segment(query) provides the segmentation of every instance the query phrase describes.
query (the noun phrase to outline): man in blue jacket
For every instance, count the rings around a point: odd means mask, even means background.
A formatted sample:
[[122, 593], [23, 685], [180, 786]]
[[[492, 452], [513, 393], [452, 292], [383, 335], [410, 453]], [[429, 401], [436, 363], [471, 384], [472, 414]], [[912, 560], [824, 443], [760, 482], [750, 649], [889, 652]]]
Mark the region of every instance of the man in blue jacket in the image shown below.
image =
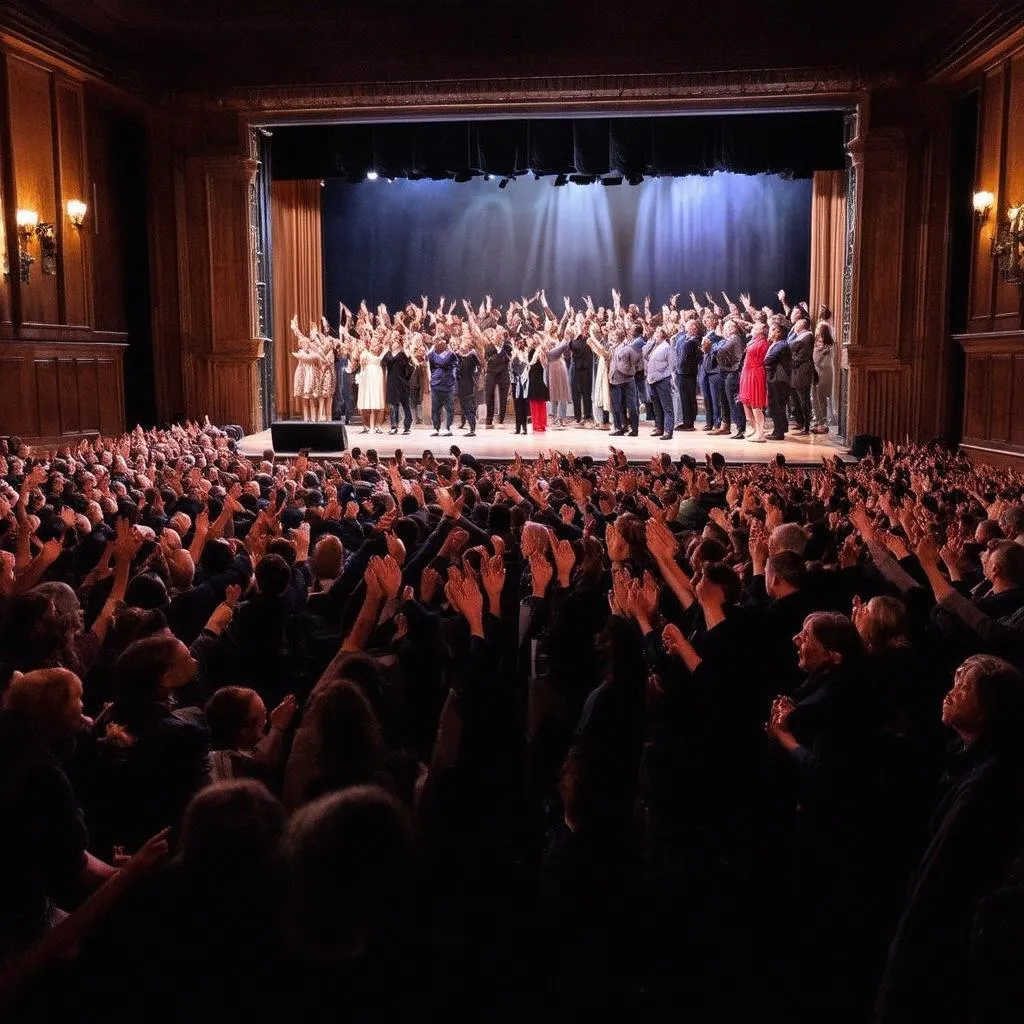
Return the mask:
[[705, 431], [723, 433], [722, 427], [723, 411], [720, 400], [720, 372], [717, 362], [717, 350], [716, 346], [720, 347], [724, 339], [717, 333], [719, 318], [713, 314], [706, 314], [704, 321], [706, 332], [701, 348], [703, 355], [701, 366], [702, 377], [701, 385], [704, 400], [705, 416]]
[[446, 414], [446, 425], [442, 436], [452, 436], [452, 425], [454, 418], [454, 398], [458, 358], [455, 352], [449, 350], [447, 339], [440, 333], [435, 340], [434, 348], [428, 353], [427, 361], [430, 374], [430, 379], [433, 431], [431, 436], [440, 436], [441, 430], [442, 408]]

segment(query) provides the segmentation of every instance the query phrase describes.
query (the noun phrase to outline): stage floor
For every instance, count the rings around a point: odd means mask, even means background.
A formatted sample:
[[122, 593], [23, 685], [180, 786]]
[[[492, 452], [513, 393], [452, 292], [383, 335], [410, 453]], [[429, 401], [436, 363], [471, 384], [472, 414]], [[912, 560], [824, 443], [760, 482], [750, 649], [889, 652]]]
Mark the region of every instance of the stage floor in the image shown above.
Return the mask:
[[[428, 448], [436, 456], [447, 455], [452, 444], [482, 460], [511, 460], [517, 452], [525, 458], [555, 449], [604, 460], [611, 444], [622, 450], [631, 462], [648, 462], [654, 453], [669, 452], [674, 460], [687, 453], [702, 463], [706, 453], [719, 451], [730, 465], [765, 464], [782, 452], [788, 464], [795, 466], [819, 466], [824, 455], [838, 455], [846, 461], [855, 461], [833, 435], [814, 435], [761, 444], [732, 439], [727, 436], [707, 436], [699, 425], [695, 432], [675, 432], [672, 440], [663, 442], [650, 437], [652, 428], [642, 426], [639, 437], [611, 437], [608, 431], [570, 427], [564, 430], [552, 429], [540, 434], [515, 435], [513, 426], [507, 424], [490, 430], [480, 426], [476, 437], [467, 438], [464, 431], [454, 429], [452, 437], [431, 437], [432, 426], [415, 425], [410, 436], [371, 433], [363, 435], [361, 426], [348, 428], [349, 447], [373, 448], [385, 459], [400, 447], [407, 456], [415, 458]], [[244, 437], [238, 444], [238, 451], [245, 456], [259, 458], [265, 450], [272, 448], [271, 433], [269, 429]], [[315, 452], [313, 457], [329, 458], [341, 454], [337, 452]], [[281, 451], [282, 456], [297, 454]]]

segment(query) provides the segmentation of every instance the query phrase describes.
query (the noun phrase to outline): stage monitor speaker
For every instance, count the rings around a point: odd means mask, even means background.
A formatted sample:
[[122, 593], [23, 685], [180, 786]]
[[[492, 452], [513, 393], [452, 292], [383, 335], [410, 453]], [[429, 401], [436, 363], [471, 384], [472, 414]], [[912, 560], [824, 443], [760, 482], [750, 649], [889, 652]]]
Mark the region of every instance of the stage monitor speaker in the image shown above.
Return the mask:
[[318, 423], [298, 421], [278, 421], [271, 424], [271, 435], [273, 447], [276, 453], [297, 453], [306, 448], [312, 453], [330, 453], [343, 451], [348, 449], [346, 427], [341, 421], [331, 421]]
[[877, 457], [881, 456], [883, 450], [883, 446], [881, 438], [875, 435], [859, 434], [852, 439], [850, 451], [855, 458], [860, 459], [869, 454]]

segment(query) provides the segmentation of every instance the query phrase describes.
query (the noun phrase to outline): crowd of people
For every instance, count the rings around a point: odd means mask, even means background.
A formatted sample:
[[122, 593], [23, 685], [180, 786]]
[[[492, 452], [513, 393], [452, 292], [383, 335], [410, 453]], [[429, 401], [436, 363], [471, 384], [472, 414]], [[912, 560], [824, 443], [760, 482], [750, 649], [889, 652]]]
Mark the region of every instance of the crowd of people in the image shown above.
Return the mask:
[[230, 435], [206, 422], [83, 442], [37, 458], [14, 438], [0, 444], [0, 1015], [5, 1020], [366, 1020], [639, 1018], [668, 1009], [686, 1020], [986, 1024], [1020, 1019], [1024, 947], [1024, 476], [933, 447], [892, 444], [854, 464], [831, 458], [813, 472], [784, 464], [729, 469], [719, 454], [634, 466], [614, 447], [605, 462], [554, 450], [534, 461], [484, 465], [453, 445], [450, 457], [355, 449], [330, 462], [241, 458]]
[[[566, 295], [562, 315], [553, 312], [543, 291], [502, 308], [488, 297], [475, 309], [468, 300], [430, 307], [428, 297], [393, 314], [382, 304], [372, 314], [364, 301], [356, 315], [342, 304], [337, 337], [332, 336], [326, 318], [303, 336], [295, 317], [290, 325], [298, 343], [293, 392], [306, 420], [349, 419], [357, 410], [365, 433], [382, 433], [387, 410], [391, 434], [410, 434], [413, 421], [432, 420], [434, 436], [451, 436], [457, 402], [466, 436], [475, 436], [479, 406], [486, 406], [486, 428], [502, 427], [511, 395], [516, 434], [547, 431], [549, 407], [554, 428], [565, 429], [571, 412], [577, 425], [610, 430], [617, 436], [639, 435], [641, 407], [655, 437], [671, 441], [674, 430], [695, 431], [699, 392], [703, 397], [706, 432], [761, 443], [784, 438], [792, 414], [797, 435], [829, 432], [832, 413], [834, 338], [831, 309], [823, 305], [813, 320], [805, 301], [789, 307], [784, 290], [777, 293], [783, 312], [754, 305], [745, 293], [736, 304], [723, 292], [724, 308], [707, 292], [705, 305], [691, 291], [689, 308], [680, 307], [677, 294], [655, 312], [648, 297], [642, 310], [613, 291], [611, 306], [597, 308], [589, 295], [579, 310]], [[771, 435], [766, 432], [766, 411], [771, 417]]]

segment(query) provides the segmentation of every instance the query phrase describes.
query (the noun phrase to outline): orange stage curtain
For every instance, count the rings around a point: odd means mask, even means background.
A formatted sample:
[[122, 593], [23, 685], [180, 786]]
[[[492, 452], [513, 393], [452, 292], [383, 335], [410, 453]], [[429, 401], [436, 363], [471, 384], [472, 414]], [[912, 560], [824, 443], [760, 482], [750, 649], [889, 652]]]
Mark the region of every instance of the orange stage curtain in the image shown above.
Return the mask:
[[321, 232], [321, 187], [318, 181], [273, 181], [271, 188], [271, 235], [273, 258], [273, 307], [275, 403], [278, 419], [301, 418], [301, 406], [292, 396], [292, 381], [297, 362], [291, 356], [295, 343], [289, 325], [292, 316], [297, 314], [301, 330], [307, 334], [311, 322], [318, 323], [323, 313], [322, 237]]
[[[811, 231], [809, 307], [816, 326], [816, 314], [821, 303], [827, 305], [833, 312], [833, 325], [837, 343], [841, 345], [847, 339], [841, 338], [841, 328], [846, 235], [846, 198], [847, 176], [845, 171], [814, 172], [813, 181]], [[834, 404], [838, 409], [840, 373], [842, 362], [842, 350], [838, 346], [834, 356], [834, 373], [833, 396]]]

